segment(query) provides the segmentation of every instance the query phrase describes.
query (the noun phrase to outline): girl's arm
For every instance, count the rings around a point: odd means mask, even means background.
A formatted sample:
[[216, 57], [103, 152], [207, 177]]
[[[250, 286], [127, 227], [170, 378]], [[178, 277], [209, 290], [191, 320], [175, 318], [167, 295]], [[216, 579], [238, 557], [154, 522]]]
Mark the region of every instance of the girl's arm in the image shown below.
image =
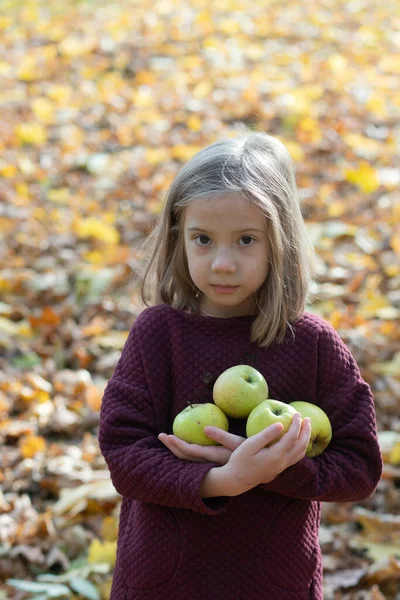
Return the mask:
[[336, 332], [329, 324], [325, 324], [319, 335], [318, 344], [318, 374], [316, 394], [316, 402], [327, 414], [331, 422], [333, 433], [331, 442], [322, 454], [315, 458], [305, 458], [283, 472], [273, 481], [263, 486], [265, 490], [303, 499], [330, 502], [354, 502], [368, 498], [375, 490], [380, 480], [382, 472], [382, 459], [377, 436], [374, 401], [370, 387], [362, 378], [357, 364], [347, 347]]
[[[212, 501], [204, 502], [200, 495], [200, 487], [205, 474], [217, 464], [211, 462], [197, 463], [181, 460], [172, 454], [157, 438], [158, 433], [167, 427], [170, 405], [168, 390], [169, 373], [168, 348], [162, 347], [154, 376], [158, 386], [149, 385], [143, 358], [141, 353], [136, 325], [138, 318], [130, 333], [114, 373], [107, 385], [104, 395], [100, 414], [99, 445], [108, 466], [113, 484], [120, 495], [129, 498], [134, 498], [143, 502], [159, 504], [172, 507], [189, 509], [207, 514], [219, 513], [229, 501], [229, 498], [217, 498]], [[157, 331], [160, 339], [163, 323], [159, 323]], [[155, 400], [154, 393], [160, 394]]]
[[360, 381], [354, 389], [337, 399], [337, 408], [330, 413], [333, 431], [333, 437], [328, 447], [322, 454], [315, 458], [306, 457], [280, 474], [274, 481], [262, 486], [266, 490], [303, 499], [330, 502], [353, 502], [365, 499], [372, 495], [378, 485], [382, 471], [382, 460], [376, 433], [372, 394], [367, 383]]

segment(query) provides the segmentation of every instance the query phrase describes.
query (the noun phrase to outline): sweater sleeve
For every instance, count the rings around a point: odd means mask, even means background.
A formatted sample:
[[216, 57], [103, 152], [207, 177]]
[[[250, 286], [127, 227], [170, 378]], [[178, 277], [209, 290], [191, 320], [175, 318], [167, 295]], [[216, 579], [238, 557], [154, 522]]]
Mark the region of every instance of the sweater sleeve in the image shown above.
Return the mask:
[[354, 502], [368, 498], [375, 490], [380, 480], [382, 472], [382, 459], [377, 437], [374, 401], [370, 387], [361, 377], [357, 364], [345, 344], [331, 327], [327, 324], [319, 336], [318, 347], [317, 404], [325, 411], [330, 419], [333, 433], [331, 442], [322, 454], [314, 458], [306, 457], [284, 471], [273, 481], [260, 487], [266, 490], [301, 499], [331, 502]]
[[[113, 375], [106, 387], [100, 412], [99, 445], [108, 466], [113, 484], [118, 493], [124, 497], [171, 507], [187, 509], [206, 514], [216, 514], [223, 510], [228, 502], [229, 498], [202, 499], [200, 495], [200, 486], [203, 478], [209, 469], [217, 465], [213, 463], [198, 463], [181, 460], [171, 453], [157, 438], [158, 433], [167, 430], [171, 399], [170, 390], [162, 388], [159, 384], [155, 387], [149, 384], [149, 377], [159, 383], [168, 381], [168, 363], [163, 342], [151, 344], [152, 353], [145, 362], [140, 347], [136, 321], [131, 330]], [[163, 397], [152, 398], [152, 393], [156, 388]], [[155, 351], [158, 345], [161, 355]]]

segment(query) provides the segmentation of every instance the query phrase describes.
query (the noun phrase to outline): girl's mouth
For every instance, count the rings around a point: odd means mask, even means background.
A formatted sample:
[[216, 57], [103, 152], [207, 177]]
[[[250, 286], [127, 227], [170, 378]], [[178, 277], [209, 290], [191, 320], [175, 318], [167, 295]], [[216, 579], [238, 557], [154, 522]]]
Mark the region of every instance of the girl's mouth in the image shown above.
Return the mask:
[[213, 290], [217, 293], [222, 294], [231, 294], [235, 292], [239, 287], [240, 286], [226, 286], [212, 285]]

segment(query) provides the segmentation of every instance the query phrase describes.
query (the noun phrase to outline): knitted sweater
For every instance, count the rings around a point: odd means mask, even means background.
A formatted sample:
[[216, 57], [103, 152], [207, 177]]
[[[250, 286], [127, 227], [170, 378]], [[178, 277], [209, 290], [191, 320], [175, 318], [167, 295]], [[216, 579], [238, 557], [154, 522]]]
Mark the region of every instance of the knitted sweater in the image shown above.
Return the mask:
[[[99, 443], [114, 485], [122, 498], [116, 563], [110, 600], [322, 600], [322, 567], [318, 536], [321, 502], [350, 502], [365, 499], [372, 494], [380, 480], [382, 465], [376, 432], [374, 404], [369, 386], [362, 380], [357, 364], [342, 340], [328, 323], [311, 313], [304, 313], [282, 344], [261, 348], [250, 341], [250, 329], [254, 316], [219, 318], [186, 313], [166, 305], [158, 305], [144, 310], [133, 324], [116, 369], [106, 388], [101, 409]], [[269, 397], [288, 403], [299, 399], [320, 405], [329, 416], [333, 431], [331, 443], [319, 457], [303, 459], [283, 472], [271, 483], [258, 486], [238, 496], [202, 499], [199, 492], [202, 479], [215, 464], [184, 461], [174, 456], [156, 437], [161, 432], [171, 433], [174, 417], [191, 402], [212, 402], [212, 384], [223, 370], [238, 364], [249, 364], [259, 370], [268, 382]], [[245, 419], [230, 419], [230, 431], [245, 436]]]

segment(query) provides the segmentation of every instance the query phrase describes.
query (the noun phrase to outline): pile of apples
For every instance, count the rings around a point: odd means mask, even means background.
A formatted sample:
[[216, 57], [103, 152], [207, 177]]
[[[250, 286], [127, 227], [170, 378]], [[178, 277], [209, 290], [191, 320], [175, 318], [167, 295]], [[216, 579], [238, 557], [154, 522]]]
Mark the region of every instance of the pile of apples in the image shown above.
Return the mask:
[[[173, 423], [173, 432], [175, 436], [189, 443], [204, 445], [214, 445], [218, 444], [204, 433], [204, 427], [209, 426], [219, 427], [225, 431], [229, 431], [229, 424], [228, 417], [246, 419], [246, 432], [247, 438], [255, 435], [274, 423], [279, 422], [283, 424], [282, 436], [289, 428], [295, 413], [299, 412], [302, 418], [309, 417], [311, 421], [311, 437], [306, 453], [308, 457], [313, 458], [321, 454], [328, 445], [332, 437], [332, 430], [330, 420], [324, 411], [314, 404], [303, 401], [295, 401], [289, 404], [268, 398], [268, 385], [262, 374], [254, 368], [248, 365], [236, 365], [224, 371], [215, 382], [213, 389], [213, 403], [191, 404], [176, 416]], [[271, 443], [277, 442], [278, 438]]]

